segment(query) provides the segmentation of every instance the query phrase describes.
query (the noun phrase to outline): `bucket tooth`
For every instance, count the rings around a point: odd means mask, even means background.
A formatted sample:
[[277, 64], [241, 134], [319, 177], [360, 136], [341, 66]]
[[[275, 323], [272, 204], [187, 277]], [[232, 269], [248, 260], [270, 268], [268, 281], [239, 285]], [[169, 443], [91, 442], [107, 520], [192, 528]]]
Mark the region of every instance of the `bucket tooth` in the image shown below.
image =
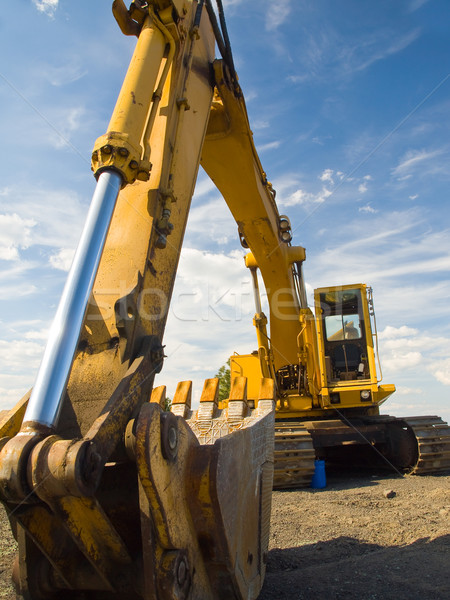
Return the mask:
[[152, 390], [152, 392], [150, 400], [151, 403], [156, 403], [164, 410], [166, 402], [166, 386], [162, 385], [157, 387]]
[[178, 383], [175, 394], [173, 399], [171, 408], [171, 412], [177, 416], [180, 416], [186, 419], [189, 415], [191, 409], [192, 387], [192, 381], [188, 380], [189, 381], [183, 381]]
[[219, 392], [219, 378], [212, 378], [210, 379], [206, 379], [204, 385], [200, 400], [200, 406], [197, 415], [197, 419], [201, 421], [207, 421], [212, 419], [217, 415]]
[[264, 413], [271, 410], [274, 410], [275, 406], [276, 399], [275, 392], [275, 383], [273, 379], [269, 378], [261, 378], [260, 389], [259, 388], [257, 408], [259, 413]]
[[228, 404], [228, 421], [236, 421], [244, 419], [248, 415], [247, 392], [247, 377], [235, 377], [232, 382]]

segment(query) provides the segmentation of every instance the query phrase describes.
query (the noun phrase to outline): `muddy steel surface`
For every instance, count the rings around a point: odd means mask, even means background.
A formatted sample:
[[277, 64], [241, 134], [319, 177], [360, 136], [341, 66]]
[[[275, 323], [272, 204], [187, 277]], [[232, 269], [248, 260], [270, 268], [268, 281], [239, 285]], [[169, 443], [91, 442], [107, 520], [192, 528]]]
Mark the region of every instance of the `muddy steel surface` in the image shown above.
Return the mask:
[[[390, 477], [383, 475], [349, 472], [329, 475], [327, 488], [323, 490], [275, 491], [273, 495], [271, 538], [266, 581], [259, 600], [307, 599], [344, 600], [352, 599], [441, 600], [450, 598], [450, 476]], [[15, 594], [10, 582], [10, 571], [15, 552], [15, 546], [3, 509], [1, 509], [0, 562], [0, 599], [15, 600]]]

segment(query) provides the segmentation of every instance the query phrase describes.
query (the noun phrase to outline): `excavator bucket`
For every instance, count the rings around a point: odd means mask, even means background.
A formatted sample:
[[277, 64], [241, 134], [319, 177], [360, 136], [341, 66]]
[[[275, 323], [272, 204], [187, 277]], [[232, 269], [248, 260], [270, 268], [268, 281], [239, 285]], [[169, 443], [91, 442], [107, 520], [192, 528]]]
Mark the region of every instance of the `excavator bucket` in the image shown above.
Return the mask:
[[[206, 380], [198, 412], [190, 411], [189, 392], [174, 405], [170, 414], [159, 414], [154, 403], [146, 405], [140, 413], [136, 431], [136, 452], [140, 486], [141, 519], [143, 531], [151, 531], [156, 520], [163, 525], [157, 532], [156, 556], [154, 546], [144, 550], [144, 572], [152, 573], [156, 557], [160, 560], [156, 585], [166, 590], [159, 596], [153, 596], [153, 590], [144, 598], [256, 598], [262, 585], [267, 555], [273, 469], [273, 380], [263, 380], [257, 409], [249, 409], [246, 400], [246, 378], [236, 378], [231, 393], [230, 409], [221, 412], [217, 407], [218, 379]], [[154, 439], [161, 439], [161, 447], [155, 451]], [[184, 392], [191, 382], [184, 382]], [[175, 413], [184, 413], [186, 420]]]
[[[218, 379], [206, 380], [198, 411], [191, 410], [191, 381], [179, 384], [170, 413], [164, 411], [165, 387], [154, 388], [150, 401], [143, 404], [137, 417], [129, 421], [124, 438], [103, 468], [98, 462], [108, 443], [107, 434], [113, 418], [122, 420], [115, 407], [101, 415], [84, 439], [73, 442], [50, 436], [34, 447], [28, 460], [29, 494], [19, 501], [11, 489], [19, 486], [9, 470], [9, 488], [5, 478], [10, 462], [17, 454], [17, 438], [3, 438], [1, 474], [2, 498], [19, 544], [19, 554], [13, 571], [17, 591], [24, 599], [36, 600], [65, 597], [79, 598], [147, 600], [198, 599], [249, 599], [257, 597], [263, 583], [268, 544], [273, 468], [274, 380], [262, 379], [257, 408], [250, 407], [246, 398], [246, 378], [234, 378], [228, 410], [218, 408]], [[138, 368], [130, 377], [129, 386], [121, 391], [130, 394], [136, 393], [140, 377]], [[2, 422], [0, 433], [13, 433], [15, 411]]]

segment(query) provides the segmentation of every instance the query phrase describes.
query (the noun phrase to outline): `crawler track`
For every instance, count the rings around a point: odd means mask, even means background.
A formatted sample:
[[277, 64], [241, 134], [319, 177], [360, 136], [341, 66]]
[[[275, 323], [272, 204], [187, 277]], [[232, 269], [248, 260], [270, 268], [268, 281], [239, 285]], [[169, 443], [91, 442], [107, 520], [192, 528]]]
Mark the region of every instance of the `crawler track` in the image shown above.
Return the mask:
[[300, 423], [290, 422], [277, 422], [275, 426], [274, 473], [274, 489], [294, 488], [309, 487], [314, 470], [315, 452], [311, 436], [305, 426]]
[[426, 417], [409, 417], [402, 419], [413, 431], [417, 441], [418, 447], [418, 458], [417, 463], [411, 469], [411, 474], [430, 474], [450, 471], [450, 428], [447, 423], [437, 416], [428, 416]]
[[[396, 417], [381, 415], [343, 421], [339, 420], [328, 420], [309, 422], [277, 421], [275, 426], [274, 489], [309, 487], [314, 470], [314, 461], [316, 454], [329, 458], [348, 466], [360, 466], [361, 452], [372, 445], [374, 450], [364, 454], [366, 467], [383, 464], [382, 459], [396, 471], [417, 475], [450, 472], [450, 427], [439, 416]], [[352, 448], [357, 451], [353, 454], [343, 454], [338, 451]]]
[[447, 423], [437, 416], [391, 417], [383, 415], [378, 417], [367, 418], [366, 422], [376, 423], [386, 428], [386, 437], [389, 449], [385, 457], [399, 470], [413, 475], [445, 473], [450, 471], [450, 428]]

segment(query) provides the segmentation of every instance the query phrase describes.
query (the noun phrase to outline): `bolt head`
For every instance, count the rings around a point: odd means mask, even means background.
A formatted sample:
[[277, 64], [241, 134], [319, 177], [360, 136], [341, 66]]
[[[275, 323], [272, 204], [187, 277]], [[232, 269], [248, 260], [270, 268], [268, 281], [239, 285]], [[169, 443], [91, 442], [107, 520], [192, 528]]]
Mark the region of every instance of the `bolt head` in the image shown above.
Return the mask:
[[170, 449], [173, 451], [175, 450], [178, 444], [178, 435], [177, 431], [174, 427], [170, 427], [168, 433], [168, 441]]
[[150, 177], [148, 172], [142, 170], [140, 171], [139, 171], [137, 175], [137, 179], [141, 181], [148, 181]]
[[159, 249], [165, 249], [167, 244], [167, 239], [165, 235], [160, 235], [157, 240], [156, 239], [155, 246]]

